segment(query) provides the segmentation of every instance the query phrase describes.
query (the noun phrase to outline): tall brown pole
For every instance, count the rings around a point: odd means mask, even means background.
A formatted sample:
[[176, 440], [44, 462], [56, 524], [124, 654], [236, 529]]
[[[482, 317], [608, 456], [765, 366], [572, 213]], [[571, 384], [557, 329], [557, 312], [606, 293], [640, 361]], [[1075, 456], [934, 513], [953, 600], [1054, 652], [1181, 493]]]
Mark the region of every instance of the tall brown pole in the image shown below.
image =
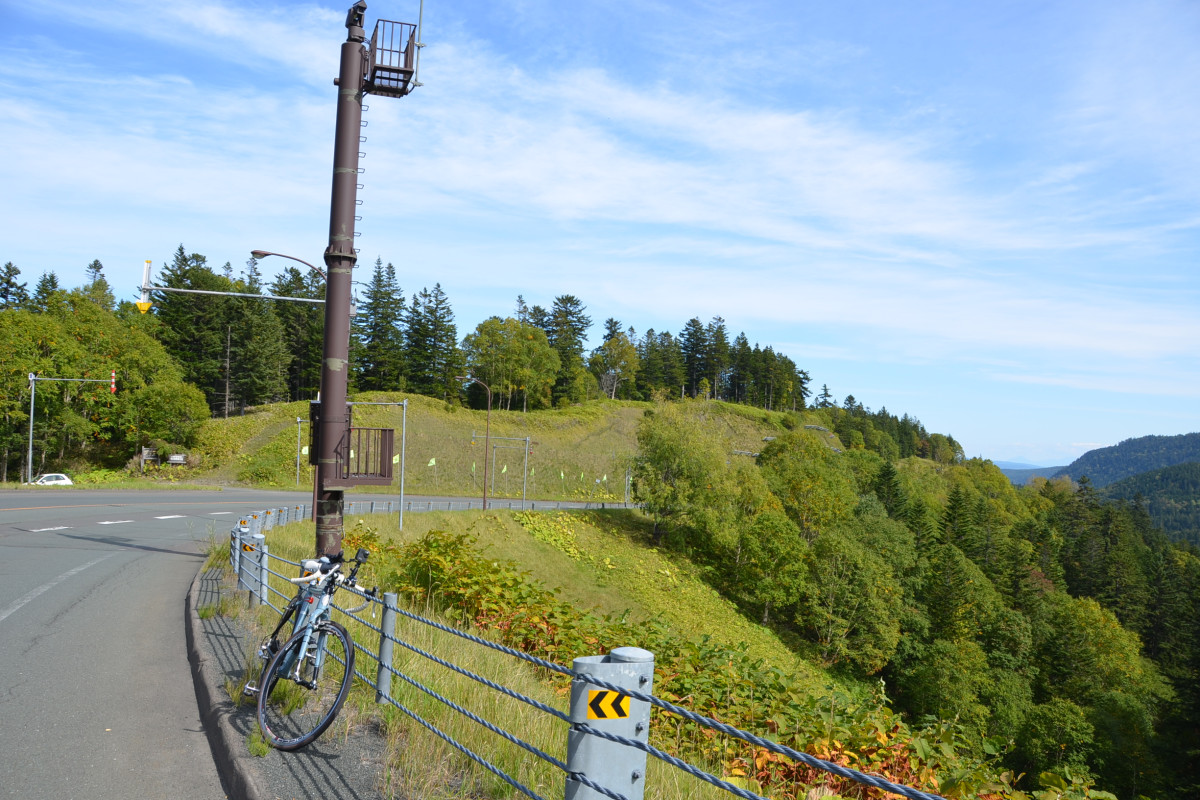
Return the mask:
[[349, 9], [346, 24], [348, 36], [341, 49], [330, 220], [329, 243], [324, 255], [327, 271], [324, 338], [321, 384], [316, 513], [316, 551], [318, 555], [340, 552], [344, 526], [343, 521], [344, 489], [330, 485], [340, 479], [338, 451], [343, 445], [349, 423], [347, 411], [349, 331], [352, 271], [355, 264], [354, 231], [363, 89], [366, 55], [363, 21], [367, 3], [359, 2]]

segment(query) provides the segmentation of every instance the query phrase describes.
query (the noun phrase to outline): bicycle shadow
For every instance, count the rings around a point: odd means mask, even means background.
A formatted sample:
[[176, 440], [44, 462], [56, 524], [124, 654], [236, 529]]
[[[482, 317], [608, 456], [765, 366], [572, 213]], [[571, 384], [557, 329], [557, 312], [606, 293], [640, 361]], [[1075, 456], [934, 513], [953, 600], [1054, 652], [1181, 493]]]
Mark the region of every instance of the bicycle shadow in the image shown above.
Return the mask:
[[[355, 725], [347, 735], [338, 734], [340, 727], [336, 722], [332, 729], [308, 747], [292, 752], [271, 750], [263, 757], [238, 758], [239, 767], [254, 771], [254, 782], [272, 796], [314, 800], [336, 797], [351, 800], [385, 800], [380, 788], [385, 766], [386, 743], [370, 723]], [[199, 646], [215, 668], [215, 677], [225, 683], [213, 693], [219, 714], [225, 718], [239, 741], [232, 744], [248, 754], [248, 741], [259, 732], [256, 710], [252, 702], [235, 703], [229, 692], [239, 693], [245, 682], [247, 665], [256, 663], [260, 634], [254, 626], [257, 608], [245, 608], [247, 592], [235, 588], [232, 581], [219, 570], [206, 570], [198, 580], [196, 609], [211, 608], [228, 612], [201, 617]]]

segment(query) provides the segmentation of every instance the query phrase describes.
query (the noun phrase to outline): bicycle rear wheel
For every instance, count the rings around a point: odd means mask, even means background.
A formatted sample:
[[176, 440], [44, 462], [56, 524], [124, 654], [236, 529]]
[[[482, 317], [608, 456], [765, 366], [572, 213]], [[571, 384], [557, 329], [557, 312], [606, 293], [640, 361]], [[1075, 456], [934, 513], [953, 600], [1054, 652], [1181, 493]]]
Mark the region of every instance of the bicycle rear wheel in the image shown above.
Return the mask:
[[300, 749], [317, 739], [331, 724], [345, 701], [352, 681], [354, 660], [354, 646], [346, 630], [337, 623], [326, 620], [315, 626], [304, 659], [299, 658], [304, 638], [303, 629], [287, 641], [264, 669], [258, 697], [258, 719], [265, 739], [277, 749], [288, 751]]

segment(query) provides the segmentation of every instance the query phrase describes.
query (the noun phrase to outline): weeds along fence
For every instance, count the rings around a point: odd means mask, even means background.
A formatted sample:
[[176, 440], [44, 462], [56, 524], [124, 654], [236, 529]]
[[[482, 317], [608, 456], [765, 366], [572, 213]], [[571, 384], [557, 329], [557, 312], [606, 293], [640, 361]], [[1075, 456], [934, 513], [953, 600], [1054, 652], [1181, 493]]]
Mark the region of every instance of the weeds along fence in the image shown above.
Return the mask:
[[[356, 610], [370, 608], [370, 619], [335, 605], [334, 609], [366, 635], [356, 637], [355, 649], [375, 665], [375, 670], [355, 670], [355, 676], [375, 690], [375, 703], [390, 705], [520, 793], [535, 800], [549, 800], [544, 780], [536, 790], [488, 757], [448, 733], [440, 717], [436, 721], [395, 697], [394, 678], [426, 696], [428, 706], [457, 714], [560, 773], [561, 789], [548, 794], [567, 800], [642, 800], [648, 790], [648, 756], [715, 789], [717, 795], [729, 794], [748, 800], [769, 799], [648, 743], [652, 709], [804, 765], [862, 785], [915, 800], [939, 800], [943, 798], [798, 751], [725, 724], [653, 695], [654, 654], [637, 647], [620, 647], [607, 654], [577, 657], [569, 668], [487, 640], [404, 609], [393, 592], [378, 598], [353, 588], [346, 588], [357, 600]], [[249, 514], [230, 534], [230, 560], [240, 589], [248, 590], [252, 601], [281, 614], [294, 589], [285, 572], [298, 574], [302, 564], [271, 553], [262, 530], [306, 517], [304, 505]], [[402, 619], [415, 630], [428, 629], [453, 637], [453, 641], [492, 651], [570, 680], [570, 703], [566, 711], [493, 680], [437, 654], [416, 635], [397, 635], [397, 621]], [[560, 726], [558, 746], [532, 743], [445, 696], [434, 687], [438, 680], [419, 680], [412, 663], [433, 664], [543, 715]], [[463, 647], [444, 648], [464, 660]], [[272, 585], [272, 577], [289, 591], [281, 592]], [[359, 639], [374, 640], [375, 648], [365, 647]], [[651, 769], [651, 774], [663, 774], [663, 769]]]

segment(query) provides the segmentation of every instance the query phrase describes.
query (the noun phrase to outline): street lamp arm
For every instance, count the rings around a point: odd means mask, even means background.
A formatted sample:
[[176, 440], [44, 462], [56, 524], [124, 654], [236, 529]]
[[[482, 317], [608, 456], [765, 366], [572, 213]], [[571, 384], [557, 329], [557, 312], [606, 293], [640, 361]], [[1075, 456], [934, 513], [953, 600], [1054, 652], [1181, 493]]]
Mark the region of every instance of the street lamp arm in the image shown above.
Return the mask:
[[309, 267], [313, 271], [320, 275], [323, 280], [328, 280], [324, 271], [304, 260], [293, 256], [264, 250], [252, 250], [251, 255], [256, 259], [260, 259], [271, 256], [286, 258], [303, 264]]
[[485, 445], [483, 491], [482, 507], [486, 513], [487, 508], [488, 486], [488, 454], [490, 451], [490, 414], [492, 403], [492, 393], [490, 387], [485, 383], [477, 378], [470, 376], [456, 376], [456, 379], [470, 383], [477, 383], [483, 387], [487, 394], [487, 413], [485, 419]]

